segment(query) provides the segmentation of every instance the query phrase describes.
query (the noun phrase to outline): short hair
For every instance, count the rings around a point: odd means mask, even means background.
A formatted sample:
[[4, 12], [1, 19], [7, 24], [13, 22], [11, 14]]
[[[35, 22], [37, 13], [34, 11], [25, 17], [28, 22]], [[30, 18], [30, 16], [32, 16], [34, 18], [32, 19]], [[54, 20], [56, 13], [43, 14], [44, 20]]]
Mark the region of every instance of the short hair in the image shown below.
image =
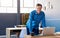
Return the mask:
[[39, 3], [35, 6], [41, 6], [42, 8], [42, 4], [39, 4]]

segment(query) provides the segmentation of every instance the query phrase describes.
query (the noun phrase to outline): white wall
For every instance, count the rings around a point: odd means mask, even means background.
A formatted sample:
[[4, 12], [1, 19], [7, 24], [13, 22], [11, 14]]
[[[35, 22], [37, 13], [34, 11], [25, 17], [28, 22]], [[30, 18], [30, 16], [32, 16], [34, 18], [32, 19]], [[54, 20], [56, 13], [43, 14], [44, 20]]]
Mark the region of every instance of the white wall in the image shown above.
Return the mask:
[[[58, 20], [60, 20], [60, 0], [50, 0], [51, 4], [53, 5], [53, 9], [47, 8], [47, 10], [45, 12], [47, 19]], [[47, 1], [49, 0], [45, 0]]]

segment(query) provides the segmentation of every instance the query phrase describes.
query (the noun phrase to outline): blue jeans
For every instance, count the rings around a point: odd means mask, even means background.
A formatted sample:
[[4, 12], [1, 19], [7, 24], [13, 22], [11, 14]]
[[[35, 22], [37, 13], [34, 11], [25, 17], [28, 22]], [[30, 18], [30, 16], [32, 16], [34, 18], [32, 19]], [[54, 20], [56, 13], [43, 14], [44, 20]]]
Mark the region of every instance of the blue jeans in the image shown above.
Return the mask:
[[[37, 28], [33, 28], [32, 32], [34, 32], [34, 35], [38, 35], [39, 33], [39, 29]], [[29, 28], [27, 28], [27, 35], [30, 35]]]

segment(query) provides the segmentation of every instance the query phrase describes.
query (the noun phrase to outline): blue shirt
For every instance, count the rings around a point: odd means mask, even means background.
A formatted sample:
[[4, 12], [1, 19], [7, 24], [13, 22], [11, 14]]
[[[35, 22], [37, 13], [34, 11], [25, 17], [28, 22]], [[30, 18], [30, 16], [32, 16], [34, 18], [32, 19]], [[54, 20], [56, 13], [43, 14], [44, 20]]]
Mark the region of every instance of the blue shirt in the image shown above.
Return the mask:
[[42, 28], [45, 27], [46, 27], [45, 20], [45, 15], [43, 11], [42, 10], [39, 14], [35, 11], [37, 10], [34, 10], [30, 13], [29, 18], [26, 24], [27, 28], [29, 28], [29, 32], [31, 33], [33, 28], [39, 28], [39, 24], [41, 21]]

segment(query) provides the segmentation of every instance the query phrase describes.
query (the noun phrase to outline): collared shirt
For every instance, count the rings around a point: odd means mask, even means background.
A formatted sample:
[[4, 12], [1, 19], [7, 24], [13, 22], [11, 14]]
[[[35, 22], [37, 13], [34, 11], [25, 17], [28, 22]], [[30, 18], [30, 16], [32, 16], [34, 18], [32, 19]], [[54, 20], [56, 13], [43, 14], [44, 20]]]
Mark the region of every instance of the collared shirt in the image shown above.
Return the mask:
[[29, 29], [29, 30], [31, 33], [33, 28], [34, 28], [38, 29], [36, 28], [39, 28], [39, 23], [41, 22], [42, 29], [44, 27], [46, 27], [45, 20], [45, 15], [43, 11], [42, 10], [39, 14], [35, 11], [37, 10], [34, 10], [30, 13], [29, 18], [26, 24], [26, 25]]

